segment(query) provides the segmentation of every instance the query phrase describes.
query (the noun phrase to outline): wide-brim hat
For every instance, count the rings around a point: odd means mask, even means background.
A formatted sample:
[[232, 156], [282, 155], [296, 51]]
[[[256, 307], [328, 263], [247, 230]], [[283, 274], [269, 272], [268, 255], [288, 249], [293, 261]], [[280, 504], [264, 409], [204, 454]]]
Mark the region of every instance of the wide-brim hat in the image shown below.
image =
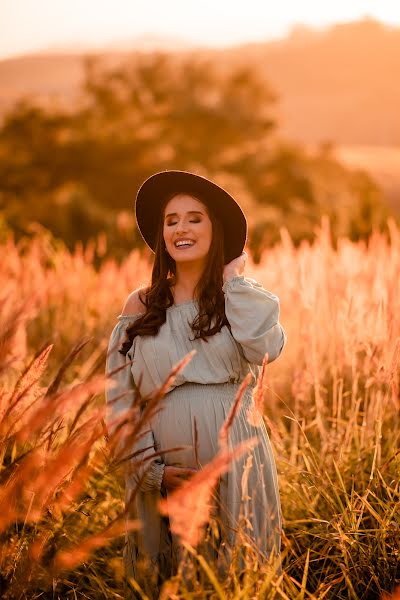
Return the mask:
[[247, 239], [247, 223], [245, 215], [236, 200], [224, 189], [207, 178], [190, 172], [177, 170], [166, 170], [154, 174], [144, 181], [137, 193], [135, 205], [135, 214], [138, 228], [146, 244], [155, 252], [157, 229], [161, 208], [165, 199], [173, 194], [184, 193], [193, 195], [210, 207], [220, 219], [224, 232], [224, 264], [228, 263], [242, 253]]

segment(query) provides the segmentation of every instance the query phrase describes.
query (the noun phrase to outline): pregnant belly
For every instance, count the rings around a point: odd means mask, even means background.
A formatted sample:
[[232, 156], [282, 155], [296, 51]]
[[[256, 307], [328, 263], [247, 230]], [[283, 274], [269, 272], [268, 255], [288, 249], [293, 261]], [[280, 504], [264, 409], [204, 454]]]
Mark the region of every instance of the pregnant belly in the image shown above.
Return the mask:
[[[163, 452], [163, 460], [166, 465], [181, 466], [195, 468], [203, 466], [211, 460], [219, 450], [218, 441], [219, 432], [229, 412], [240, 384], [236, 383], [208, 384], [186, 383], [175, 388], [165, 396], [160, 410], [152, 421], [152, 428], [155, 440], [156, 449]], [[252, 389], [248, 387], [242, 399], [241, 408], [232, 427], [232, 442], [235, 444], [254, 435], [254, 429], [250, 427], [247, 421], [247, 409], [252, 402]], [[178, 447], [182, 449], [167, 451]]]

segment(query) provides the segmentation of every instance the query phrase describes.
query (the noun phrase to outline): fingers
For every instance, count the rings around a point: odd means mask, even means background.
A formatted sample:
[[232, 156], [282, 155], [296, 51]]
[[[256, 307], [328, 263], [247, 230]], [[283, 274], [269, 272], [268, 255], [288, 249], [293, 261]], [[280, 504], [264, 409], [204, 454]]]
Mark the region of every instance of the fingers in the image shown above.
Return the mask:
[[166, 467], [172, 471], [170, 472], [178, 475], [187, 473], [188, 474], [192, 474], [198, 470], [196, 468], [182, 467], [176, 467], [170, 466], [172, 467]]
[[179, 472], [176, 473], [177, 476], [183, 479], [187, 479], [194, 475], [194, 472], [195, 474], [197, 470], [196, 469], [188, 468], [181, 468], [180, 467]]
[[164, 472], [163, 482], [167, 489], [174, 489], [182, 485], [183, 481], [190, 479], [198, 470], [194, 468], [176, 467], [170, 466], [166, 466]]

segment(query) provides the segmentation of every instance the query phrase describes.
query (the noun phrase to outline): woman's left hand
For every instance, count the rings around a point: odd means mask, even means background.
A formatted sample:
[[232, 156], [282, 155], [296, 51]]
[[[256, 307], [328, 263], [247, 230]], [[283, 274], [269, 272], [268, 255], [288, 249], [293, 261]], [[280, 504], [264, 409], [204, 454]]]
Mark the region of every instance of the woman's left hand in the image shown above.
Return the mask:
[[226, 265], [224, 266], [223, 273], [223, 281], [225, 282], [235, 276], [243, 274], [248, 256], [244, 250], [242, 254], [234, 259]]

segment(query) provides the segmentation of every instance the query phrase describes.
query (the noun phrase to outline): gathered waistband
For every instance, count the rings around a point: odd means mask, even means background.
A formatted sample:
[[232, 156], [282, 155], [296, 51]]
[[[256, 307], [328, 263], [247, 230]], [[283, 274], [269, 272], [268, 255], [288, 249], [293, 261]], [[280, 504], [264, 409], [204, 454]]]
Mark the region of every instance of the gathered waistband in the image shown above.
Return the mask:
[[[211, 396], [214, 398], [229, 399], [233, 401], [241, 386], [241, 382], [234, 382], [212, 383], [206, 384], [194, 382], [186, 382], [177, 386], [167, 393], [165, 397], [166, 398], [173, 396], [185, 396], [202, 398]], [[255, 386], [249, 384], [246, 388], [243, 394], [243, 399], [251, 399], [253, 392]]]

